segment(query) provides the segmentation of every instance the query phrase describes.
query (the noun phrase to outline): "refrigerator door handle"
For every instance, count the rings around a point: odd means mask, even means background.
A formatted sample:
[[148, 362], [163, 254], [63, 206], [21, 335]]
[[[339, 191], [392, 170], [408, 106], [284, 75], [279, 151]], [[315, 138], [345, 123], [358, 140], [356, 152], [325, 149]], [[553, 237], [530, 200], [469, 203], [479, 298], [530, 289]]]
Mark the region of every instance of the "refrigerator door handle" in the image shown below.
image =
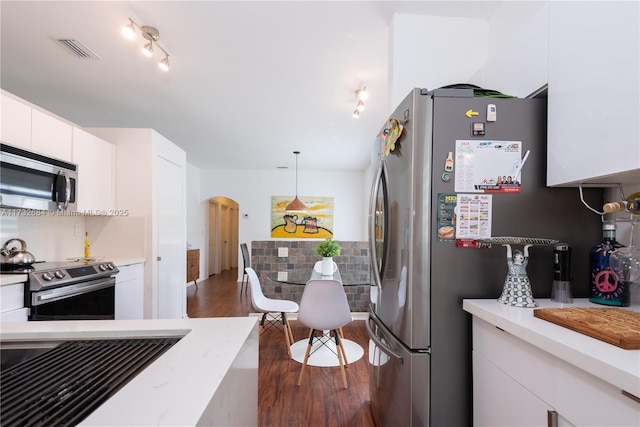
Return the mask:
[[381, 281], [379, 267], [377, 260], [376, 249], [376, 236], [375, 231], [376, 223], [375, 225], [376, 217], [376, 199], [382, 180], [384, 162], [380, 161], [377, 168], [376, 175], [374, 179], [370, 197], [369, 214], [369, 250], [371, 265], [373, 272], [373, 284], [381, 291]]
[[386, 354], [389, 356], [394, 357], [402, 364], [404, 360], [402, 355], [389, 346], [389, 344], [385, 343], [375, 334], [371, 328], [370, 321], [373, 321], [381, 332], [390, 343], [391, 340], [388, 336], [384, 331], [384, 327], [380, 321], [370, 314], [368, 319], [365, 323], [370, 339]]

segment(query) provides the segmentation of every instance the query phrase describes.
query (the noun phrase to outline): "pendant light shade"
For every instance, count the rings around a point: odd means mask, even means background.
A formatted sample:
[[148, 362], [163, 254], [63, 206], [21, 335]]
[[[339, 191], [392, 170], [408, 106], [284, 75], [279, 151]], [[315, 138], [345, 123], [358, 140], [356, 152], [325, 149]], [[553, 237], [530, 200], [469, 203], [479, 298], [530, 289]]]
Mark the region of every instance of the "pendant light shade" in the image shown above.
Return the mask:
[[299, 200], [297, 192], [298, 191], [297, 187], [298, 179], [298, 169], [297, 160], [300, 153], [299, 151], [293, 151], [296, 156], [296, 193], [295, 197], [293, 201], [287, 205], [286, 210], [288, 212], [303, 212], [307, 211], [307, 207]]

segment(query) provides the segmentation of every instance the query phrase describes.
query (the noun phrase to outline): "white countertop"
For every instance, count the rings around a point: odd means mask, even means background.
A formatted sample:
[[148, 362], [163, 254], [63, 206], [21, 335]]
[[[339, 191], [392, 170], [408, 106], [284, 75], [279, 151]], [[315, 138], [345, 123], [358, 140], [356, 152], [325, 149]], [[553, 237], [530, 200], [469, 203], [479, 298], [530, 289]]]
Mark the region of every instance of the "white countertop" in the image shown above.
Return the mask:
[[[255, 369], [255, 380], [257, 385], [258, 349], [258, 317], [210, 318], [167, 320], [118, 320], [9, 323], [3, 323], [0, 334], [0, 341], [13, 340], [80, 339], [167, 336], [184, 336], [180, 341], [144, 370], [89, 416], [79, 425], [140, 426], [155, 425], [174, 426], [195, 426], [204, 414], [211, 411], [209, 404], [232, 365], [237, 368], [238, 360], [246, 361], [246, 376], [252, 376]], [[246, 342], [251, 346], [247, 353]], [[240, 359], [236, 356], [244, 352]]]
[[18, 283], [22, 283], [27, 282], [28, 278], [27, 274], [1, 274], [0, 277], [0, 286], [5, 286]]
[[[533, 316], [533, 308], [517, 308], [498, 303], [495, 299], [464, 299], [463, 309], [473, 315], [490, 323], [528, 343], [533, 345], [609, 383], [636, 396], [640, 396], [640, 350], [626, 350]], [[591, 303], [586, 299], [575, 299], [573, 304], [564, 304], [568, 307], [608, 307]], [[541, 308], [562, 308], [562, 304], [543, 299], [536, 299]], [[640, 306], [634, 305], [623, 309], [640, 311]]]

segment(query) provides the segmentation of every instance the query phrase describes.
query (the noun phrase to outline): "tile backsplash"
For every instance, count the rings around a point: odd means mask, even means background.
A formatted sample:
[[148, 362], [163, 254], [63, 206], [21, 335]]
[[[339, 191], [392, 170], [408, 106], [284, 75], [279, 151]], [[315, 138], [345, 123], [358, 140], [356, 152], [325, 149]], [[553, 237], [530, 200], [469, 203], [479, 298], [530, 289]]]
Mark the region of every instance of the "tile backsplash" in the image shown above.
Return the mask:
[[[299, 302], [304, 286], [284, 284], [267, 279], [268, 273], [297, 269], [307, 269], [311, 271], [316, 262], [322, 258], [314, 252], [319, 242], [315, 240], [295, 240], [289, 241], [269, 240], [267, 241], [252, 241], [250, 247], [252, 267], [260, 278], [264, 296], [281, 299], [289, 299]], [[355, 241], [338, 241], [342, 248], [341, 255], [333, 258], [340, 270], [356, 274], [361, 274], [365, 277], [370, 277], [370, 269], [368, 243]], [[370, 300], [369, 291], [370, 285], [363, 286], [348, 286], [344, 287], [352, 311], [366, 311]], [[288, 257], [278, 257], [278, 248], [287, 248]]]

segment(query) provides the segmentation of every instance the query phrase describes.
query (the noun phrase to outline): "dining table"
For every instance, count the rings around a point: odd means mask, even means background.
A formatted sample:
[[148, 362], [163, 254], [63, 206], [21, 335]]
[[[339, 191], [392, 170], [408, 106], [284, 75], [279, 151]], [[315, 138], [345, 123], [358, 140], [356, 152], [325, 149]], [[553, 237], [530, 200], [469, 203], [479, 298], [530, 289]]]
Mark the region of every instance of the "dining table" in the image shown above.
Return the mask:
[[[336, 280], [342, 283], [344, 287], [355, 286], [369, 286], [369, 275], [361, 272], [352, 273], [348, 271], [341, 272], [336, 266], [332, 275], [322, 275], [318, 264], [311, 268], [301, 268], [272, 272], [267, 275], [268, 280], [285, 284], [304, 286], [310, 280]], [[312, 366], [327, 367], [339, 366], [339, 362], [334, 338], [329, 335], [329, 331], [323, 331], [323, 336], [314, 341], [307, 364]], [[365, 351], [358, 343], [342, 337], [341, 342], [346, 354], [347, 363], [352, 363], [363, 357]], [[294, 342], [291, 346], [292, 358], [298, 362], [303, 363], [304, 358], [309, 340], [308, 336], [304, 339]]]

